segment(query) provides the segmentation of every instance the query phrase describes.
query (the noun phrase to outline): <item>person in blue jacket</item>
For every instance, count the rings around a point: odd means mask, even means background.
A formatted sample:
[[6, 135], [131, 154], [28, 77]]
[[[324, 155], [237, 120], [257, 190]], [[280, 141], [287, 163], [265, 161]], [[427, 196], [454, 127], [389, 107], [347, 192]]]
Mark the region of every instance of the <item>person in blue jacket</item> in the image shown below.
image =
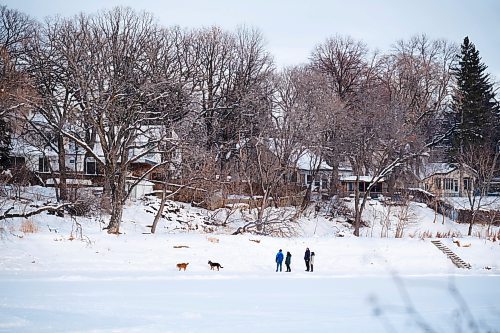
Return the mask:
[[277, 262], [276, 272], [278, 272], [278, 268], [281, 273], [282, 269], [282, 264], [284, 257], [283, 253], [281, 248], [278, 253], [276, 255], [276, 264]]

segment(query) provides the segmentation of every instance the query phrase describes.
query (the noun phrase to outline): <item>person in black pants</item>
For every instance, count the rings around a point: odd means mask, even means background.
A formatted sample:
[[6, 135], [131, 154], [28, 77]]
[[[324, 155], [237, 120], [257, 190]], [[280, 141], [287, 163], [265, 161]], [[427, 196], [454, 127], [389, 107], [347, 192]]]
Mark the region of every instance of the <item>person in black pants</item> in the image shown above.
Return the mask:
[[281, 249], [280, 249], [276, 256], [276, 262], [277, 266], [276, 267], [276, 272], [278, 272], [278, 269], [281, 273], [282, 269], [282, 264], [284, 257]]
[[286, 259], [285, 257], [286, 272], [291, 272], [290, 263], [291, 265], [291, 253], [288, 251], [287, 250]]
[[304, 257], [305, 262], [306, 266], [306, 271], [309, 271], [310, 267], [310, 252], [309, 248], [306, 248], [306, 249]]

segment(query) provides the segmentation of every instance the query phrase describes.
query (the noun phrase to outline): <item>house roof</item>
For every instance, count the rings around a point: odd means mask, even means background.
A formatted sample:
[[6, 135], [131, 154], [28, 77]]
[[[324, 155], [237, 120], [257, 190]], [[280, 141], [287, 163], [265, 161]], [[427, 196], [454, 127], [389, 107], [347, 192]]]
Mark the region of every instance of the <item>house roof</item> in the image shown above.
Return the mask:
[[57, 156], [57, 153], [52, 150], [48, 148], [42, 149], [31, 144], [30, 144], [18, 137], [13, 137], [11, 140], [11, 148], [10, 155], [15, 156], [37, 156], [41, 155], [50, 156]]
[[[357, 180], [358, 176], [354, 176], [344, 176], [340, 177], [341, 182], [342, 181], [349, 182], [354, 182]], [[373, 176], [359, 176], [359, 181], [364, 182], [372, 182], [373, 178]], [[377, 182], [382, 182], [386, 179], [382, 178]]]
[[425, 179], [437, 174], [447, 174], [451, 172], [456, 170], [458, 167], [455, 165], [447, 163], [426, 163], [428, 164], [424, 164], [420, 170], [419, 174], [419, 178], [421, 179]]
[[338, 169], [339, 171], [343, 171], [352, 172], [353, 170], [351, 165], [347, 162], [342, 162], [340, 163], [339, 164]]
[[[325, 170], [330, 171], [334, 169], [329, 165], [321, 158], [309, 149], [304, 147], [300, 147], [296, 146], [293, 150], [289, 158], [289, 163], [292, 167], [294, 163], [296, 168], [300, 170], [311, 171], [318, 169], [318, 165], [320, 170]], [[270, 151], [275, 154], [279, 154], [282, 145], [287, 146], [280, 140], [269, 140], [268, 143]]]
[[310, 151], [309, 150], [305, 150], [305, 151], [301, 153], [297, 160], [297, 161], [296, 165], [298, 169], [310, 171], [318, 169], [318, 165], [320, 170], [333, 170], [333, 168], [324, 161], [322, 160], [320, 164], [320, 158]]

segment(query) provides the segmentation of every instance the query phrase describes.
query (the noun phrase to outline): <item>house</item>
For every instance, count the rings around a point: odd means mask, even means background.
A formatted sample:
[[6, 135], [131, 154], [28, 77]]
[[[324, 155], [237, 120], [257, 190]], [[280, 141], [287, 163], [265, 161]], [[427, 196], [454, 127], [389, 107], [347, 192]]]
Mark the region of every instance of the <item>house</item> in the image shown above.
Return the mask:
[[[58, 155], [50, 146], [42, 144], [39, 146], [35, 146], [36, 139], [32, 138], [23, 137], [19, 136], [12, 139], [10, 156], [11, 164], [10, 168], [15, 170], [23, 168], [35, 175], [45, 185], [52, 186], [59, 181], [58, 176], [60, 169]], [[65, 168], [67, 175], [67, 182], [68, 186], [87, 186], [98, 185], [102, 183], [102, 173], [99, 169], [97, 161], [92, 157], [87, 156], [84, 149], [80, 147], [71, 140], [64, 138], [65, 154]], [[99, 145], [96, 149], [98, 155], [100, 146]]]
[[442, 163], [427, 163], [420, 169], [420, 182], [419, 187], [437, 196], [464, 196], [469, 192], [473, 190], [476, 177], [474, 170], [467, 166], [460, 167], [458, 164]]
[[[340, 180], [343, 192], [349, 194], [354, 194], [356, 189], [356, 184], [357, 184], [359, 192], [365, 193], [368, 188], [373, 181], [373, 176], [363, 176], [349, 175], [347, 176], [341, 176]], [[377, 197], [382, 194], [388, 192], [388, 187], [387, 183], [384, 178], [377, 180], [376, 184], [371, 187], [370, 192], [370, 197]]]
[[498, 177], [493, 177], [490, 183], [489, 193], [487, 194], [492, 195], [500, 196], [500, 176], [496, 176]]
[[[41, 183], [47, 186], [56, 186], [59, 181], [58, 175], [60, 170], [58, 155], [53, 148], [45, 144], [36, 145], [37, 139], [26, 136], [13, 137], [11, 155], [11, 168], [24, 168], [37, 177]], [[102, 186], [104, 178], [99, 161], [74, 141], [64, 137], [65, 157], [65, 167], [68, 186]], [[156, 149], [149, 152], [149, 137], [155, 134], [157, 138], [161, 133], [158, 127], [149, 126], [141, 129], [141, 133], [134, 142], [134, 148], [129, 150], [129, 159], [133, 160], [129, 168], [130, 176], [138, 177], [155, 165], [161, 163], [164, 156]], [[169, 174], [174, 174], [181, 158], [179, 150], [169, 149], [173, 157], [171, 165], [167, 166]], [[98, 138], [94, 145], [93, 153], [100, 159], [104, 159], [104, 154]], [[171, 142], [179, 139], [173, 129], [167, 141]], [[149, 184], [143, 188], [151, 188]], [[153, 178], [152, 173], [147, 179]]]
[[330, 184], [330, 180], [333, 168], [311, 151], [307, 149], [298, 156], [295, 166], [296, 178], [297, 184], [301, 187], [308, 187], [312, 182], [313, 184], [312, 190], [318, 192], [328, 191]]

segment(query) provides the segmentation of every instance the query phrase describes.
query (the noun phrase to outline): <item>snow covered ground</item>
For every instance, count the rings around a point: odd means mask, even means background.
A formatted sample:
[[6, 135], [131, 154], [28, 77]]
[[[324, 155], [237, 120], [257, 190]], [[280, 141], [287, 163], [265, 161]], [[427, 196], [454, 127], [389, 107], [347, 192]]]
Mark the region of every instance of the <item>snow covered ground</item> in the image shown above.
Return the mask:
[[[0, 332], [246, 332], [475, 332], [493, 332], [499, 327], [498, 300], [500, 293], [498, 276], [430, 276], [406, 277], [396, 282], [392, 278], [363, 276], [339, 277], [320, 275], [284, 274], [253, 276], [227, 273], [199, 274], [176, 274], [145, 273], [107, 274], [93, 271], [91, 275], [68, 276], [23, 274], [9, 277], [2, 276], [2, 302], [0, 314]], [[470, 323], [480, 329], [474, 331]]]
[[[353, 237], [351, 228], [343, 220], [308, 211], [294, 226], [296, 235], [289, 238], [266, 237], [251, 235], [230, 235], [248, 219], [251, 212], [237, 211], [210, 212], [183, 204], [170, 202], [156, 234], [148, 234], [156, 205], [156, 201], [139, 201], [126, 206], [121, 236], [111, 236], [101, 230], [104, 224], [99, 217], [72, 219], [43, 214], [29, 219], [37, 229], [35, 233], [23, 233], [21, 227], [24, 221], [17, 219], [2, 222], [3, 233], [0, 242], [0, 332], [319, 332], [496, 332], [500, 326], [500, 242], [476, 237], [464, 237], [467, 227], [437, 216], [424, 205], [413, 203], [403, 238], [394, 238], [395, 227], [402, 213], [395, 207], [389, 208], [375, 201], [368, 206], [363, 219], [370, 225], [362, 229], [362, 238]], [[463, 246], [458, 247], [451, 238], [441, 238], [442, 242], [472, 266], [471, 270], [458, 269], [424, 235], [439, 233], [455, 233]], [[275, 272], [275, 255], [279, 248], [292, 253], [292, 273]], [[306, 272], [302, 257], [307, 246], [316, 253], [314, 273]], [[219, 271], [209, 270], [208, 260], [221, 263], [224, 268]], [[187, 271], [178, 271], [176, 263], [189, 262]], [[225, 226], [215, 227], [213, 221], [227, 221]], [[477, 234], [485, 234], [484, 227], [476, 226]], [[285, 209], [272, 214], [287, 216]]]

